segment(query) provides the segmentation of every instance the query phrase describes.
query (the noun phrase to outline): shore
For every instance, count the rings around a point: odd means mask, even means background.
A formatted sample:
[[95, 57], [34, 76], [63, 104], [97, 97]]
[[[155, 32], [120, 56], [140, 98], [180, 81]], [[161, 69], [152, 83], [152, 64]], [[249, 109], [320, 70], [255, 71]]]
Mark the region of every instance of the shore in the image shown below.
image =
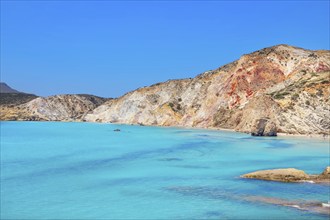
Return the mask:
[[[234, 129], [221, 128], [215, 127], [200, 127], [180, 126], [170, 126], [152, 125], [141, 125], [143, 126], [162, 127], [176, 128], [183, 129], [195, 129], [206, 130], [210, 130], [214, 131], [214, 130], [218, 131], [233, 132], [239, 133], [246, 134], [250, 135], [252, 133], [248, 132], [238, 131]], [[277, 133], [277, 136], [280, 137], [288, 137], [305, 138], [320, 139], [324, 140], [328, 139], [330, 142], [330, 135], [316, 134], [300, 134], [282, 133]], [[118, 123], [119, 124], [125, 125], [129, 125], [128, 124]], [[138, 126], [140, 124], [130, 124], [131, 125], [136, 125]], [[265, 136], [263, 137], [260, 138], [270, 138]], [[113, 124], [117, 124], [117, 123], [110, 123]]]
[[[251, 134], [248, 132], [238, 131], [234, 129], [221, 128], [215, 127], [200, 127], [180, 126], [170, 126], [154, 125], [134, 124], [117, 123], [103, 122], [93, 122], [89, 121], [73, 120], [69, 120], [67, 121], [39, 121], [41, 122], [66, 122], [87, 123], [107, 124], [122, 125], [142, 126], [157, 127], [171, 128], [186, 129], [195, 129], [206, 130], [210, 130], [214, 131], [215, 130], [219, 131], [232, 132], [248, 134]], [[279, 137], [288, 137], [301, 138], [305, 138], [310, 139], [308, 138], [316, 139], [329, 140], [330, 142], [330, 133], [329, 135], [321, 134], [301, 134], [281, 133], [277, 133], [278, 138]], [[1, 122], [7, 122], [7, 120], [3, 121], [0, 121]], [[264, 138], [270, 138], [268, 137], [261, 137]], [[18, 121], [21, 122], [25, 122], [23, 121]], [[32, 122], [30, 121], [25, 121], [28, 122]], [[15, 120], [16, 122], [19, 120]], [[34, 121], [37, 122], [39, 122], [38, 121]]]
[[[91, 123], [96, 123], [105, 124], [103, 123], [110, 124], [126, 125], [141, 126], [160, 127], [169, 128], [188, 129], [194, 129], [207, 130], [218, 131], [233, 132], [245, 134], [251, 135], [250, 134], [249, 132], [238, 131], [234, 129], [221, 128], [215, 127], [206, 127], [208, 128], [203, 127], [199, 127], [181, 126], [171, 126], [153, 125], [129, 124], [119, 123], [99, 122], [88, 122]], [[277, 136], [280, 137], [290, 137], [294, 138], [313, 139], [326, 140], [330, 141], [330, 135], [316, 134], [299, 134], [281, 133], [277, 133]], [[270, 138], [268, 137], [259, 137], [262, 138]]]
[[306, 138], [321, 139], [326, 140], [326, 139], [330, 140], [330, 136], [329, 135], [317, 134], [297, 134], [281, 133], [277, 133], [278, 136], [283, 137], [289, 136], [290, 137], [297, 137]]

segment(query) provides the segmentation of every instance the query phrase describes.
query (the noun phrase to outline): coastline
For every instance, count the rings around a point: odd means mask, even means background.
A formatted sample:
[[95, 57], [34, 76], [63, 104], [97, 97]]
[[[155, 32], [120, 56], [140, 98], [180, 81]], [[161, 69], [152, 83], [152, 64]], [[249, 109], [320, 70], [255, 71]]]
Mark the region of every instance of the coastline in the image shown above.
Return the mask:
[[328, 139], [330, 142], [330, 135], [316, 134], [298, 134], [282, 133], [278, 133], [276, 134], [280, 137], [290, 137], [303, 138], [320, 139], [324, 140]]
[[[102, 122], [94, 122], [86, 121], [84, 122], [90, 123], [109, 124], [125, 125], [140, 126], [158, 127], [169, 128], [189, 129], [212, 130], [213, 131], [219, 131], [232, 132], [245, 134], [250, 135], [252, 135], [248, 132], [238, 131], [234, 129], [223, 128], [213, 127], [200, 127], [180, 126], [170, 126], [154, 125], [128, 124], [124, 123]], [[297, 134], [283, 133], [281, 132], [277, 134], [277, 137], [292, 137], [296, 138], [313, 139], [319, 139], [324, 140], [328, 139], [330, 142], [330, 135], [316, 134]], [[264, 136], [262, 137], [259, 138], [269, 138], [271, 137]], [[276, 136], [273, 136], [273, 138], [276, 137]]]
[[[168, 128], [189, 129], [194, 129], [218, 131], [231, 132], [240, 133], [250, 135], [250, 133], [248, 132], [238, 131], [234, 129], [223, 128], [213, 127], [198, 127], [182, 126], [176, 125], [178, 126], [172, 126], [152, 125], [137, 124], [127, 123], [103, 122], [84, 121], [80, 120], [76, 120], [56, 121], [34, 121], [14, 120], [15, 121], [0, 120], [0, 122], [64, 122], [68, 123], [72, 122], [77, 123], [89, 123], [104, 124], [123, 125], [142, 126], [157, 127]], [[290, 137], [294, 138], [311, 139], [326, 140], [330, 141], [330, 135], [318, 134], [297, 134], [278, 132], [280, 133], [277, 133], [277, 137]], [[259, 137], [262, 138], [271, 138], [269, 137], [265, 136], [263, 137]], [[276, 136], [272, 136], [273, 138], [276, 137]]]

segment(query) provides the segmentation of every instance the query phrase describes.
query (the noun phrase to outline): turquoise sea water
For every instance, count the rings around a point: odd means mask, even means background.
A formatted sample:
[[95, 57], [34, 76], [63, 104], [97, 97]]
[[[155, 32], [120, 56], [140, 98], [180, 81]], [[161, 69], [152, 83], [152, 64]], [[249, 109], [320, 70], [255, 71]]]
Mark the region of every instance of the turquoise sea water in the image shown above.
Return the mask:
[[[329, 143], [324, 140], [285, 137], [267, 138], [252, 137], [246, 134], [205, 130], [85, 123], [39, 122], [1, 122], [1, 219], [8, 219], [328, 219], [328, 216], [264, 201], [277, 199], [288, 201], [308, 202], [315, 201], [328, 202], [330, 193], [328, 186], [305, 183], [283, 183], [238, 178], [242, 174], [261, 169], [292, 167], [304, 170], [309, 173], [320, 173], [329, 163]], [[118, 127], [122, 132], [113, 132]]]

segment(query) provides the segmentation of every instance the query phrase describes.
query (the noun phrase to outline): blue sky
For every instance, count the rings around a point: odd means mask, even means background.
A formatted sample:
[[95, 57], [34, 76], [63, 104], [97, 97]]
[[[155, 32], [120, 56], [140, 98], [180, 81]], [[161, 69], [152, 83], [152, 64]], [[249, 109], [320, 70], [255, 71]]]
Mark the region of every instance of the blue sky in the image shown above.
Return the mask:
[[156, 1], [10, 1], [1, 1], [1, 80], [18, 90], [45, 96], [57, 94], [69, 94], [85, 93], [108, 97], [118, 97], [131, 90], [170, 79], [193, 77], [202, 72], [216, 68], [237, 59], [242, 55], [266, 47], [279, 44], [288, 44], [309, 49], [329, 49], [329, 1]]

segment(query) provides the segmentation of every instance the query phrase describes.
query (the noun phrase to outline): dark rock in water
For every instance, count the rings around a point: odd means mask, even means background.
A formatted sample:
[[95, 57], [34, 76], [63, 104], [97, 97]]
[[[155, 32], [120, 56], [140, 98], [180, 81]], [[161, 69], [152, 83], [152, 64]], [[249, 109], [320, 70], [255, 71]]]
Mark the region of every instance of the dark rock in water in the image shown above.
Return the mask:
[[254, 136], [277, 136], [277, 130], [276, 125], [274, 122], [267, 118], [260, 118], [262, 119], [257, 119], [254, 124], [251, 131], [251, 135]]
[[278, 198], [267, 197], [255, 196], [247, 196], [242, 198], [243, 200], [253, 202], [258, 202], [283, 206], [286, 207], [294, 208], [300, 210], [307, 211], [319, 214], [326, 215], [330, 215], [330, 212], [329, 203], [324, 203], [321, 201], [294, 201], [286, 200]]
[[182, 161], [182, 159], [178, 158], [166, 158], [162, 159], [159, 159], [159, 161]]
[[227, 199], [239, 201], [243, 201], [255, 203], [257, 202], [262, 204], [269, 204], [291, 208], [323, 215], [330, 215], [330, 206], [329, 202], [313, 200], [314, 201], [298, 200], [289, 200], [280, 198], [272, 197], [268, 197], [255, 195], [241, 194], [237, 194], [237, 192], [233, 192], [229, 190], [224, 190], [220, 188], [204, 187], [180, 186], [176, 186], [170, 187], [165, 188], [166, 190], [178, 193], [182, 195], [204, 197], [217, 200], [220, 199]]
[[114, 129], [113, 131], [118, 132], [122, 131], [119, 129]]

